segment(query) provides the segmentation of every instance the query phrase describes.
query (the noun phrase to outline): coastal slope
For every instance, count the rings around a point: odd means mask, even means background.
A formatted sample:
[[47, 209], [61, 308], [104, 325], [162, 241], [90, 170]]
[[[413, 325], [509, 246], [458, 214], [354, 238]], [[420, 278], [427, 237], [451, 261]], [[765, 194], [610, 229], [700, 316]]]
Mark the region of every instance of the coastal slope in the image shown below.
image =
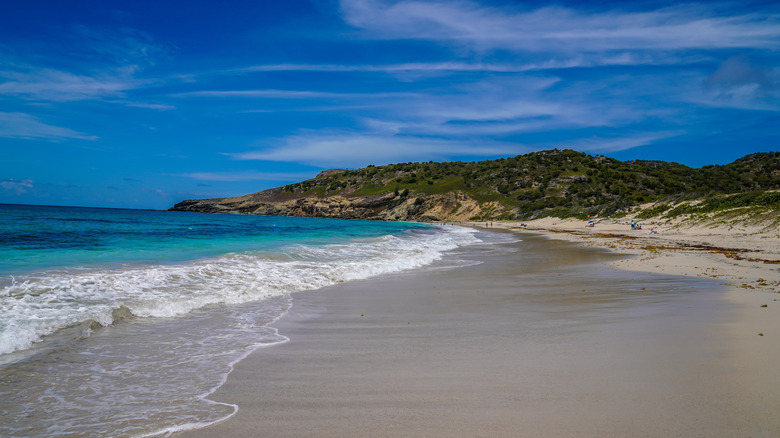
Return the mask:
[[[780, 195], [760, 196], [780, 189], [780, 152], [751, 154], [726, 165], [706, 166], [699, 169], [662, 161], [621, 161], [602, 156], [594, 156], [570, 150], [549, 150], [503, 159], [477, 162], [403, 163], [354, 169], [334, 169], [323, 171], [312, 179], [237, 197], [179, 201], [171, 210], [200, 212], [355, 219], [418, 221], [511, 220], [553, 216], [564, 217], [607, 216], [631, 211], [641, 205], [651, 203], [656, 210], [669, 210], [693, 199], [721, 200], [714, 207], [749, 206], [778, 206]], [[736, 193], [742, 197], [728, 198]]]
[[401, 196], [392, 192], [373, 195], [351, 195], [337, 194], [322, 197], [310, 194], [291, 194], [284, 192], [282, 188], [275, 188], [257, 193], [234, 198], [227, 198], [184, 201], [176, 204], [171, 210], [210, 213], [246, 214], [282, 216], [401, 221], [463, 221], [478, 215], [482, 210], [477, 201], [462, 193], [451, 193], [428, 196]]

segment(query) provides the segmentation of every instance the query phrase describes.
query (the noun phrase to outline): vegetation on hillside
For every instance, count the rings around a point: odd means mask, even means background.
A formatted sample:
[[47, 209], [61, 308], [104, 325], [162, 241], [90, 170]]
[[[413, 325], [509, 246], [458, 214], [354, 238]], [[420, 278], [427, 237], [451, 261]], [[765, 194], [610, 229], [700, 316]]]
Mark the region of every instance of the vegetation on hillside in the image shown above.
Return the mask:
[[[716, 208], [743, 207], [758, 205], [777, 208], [780, 194], [765, 192], [780, 189], [780, 152], [751, 154], [726, 165], [711, 165], [699, 169], [662, 161], [622, 161], [602, 156], [593, 156], [571, 150], [549, 150], [503, 159], [475, 162], [452, 162], [404, 163], [350, 170], [329, 170], [313, 179], [285, 186], [282, 194], [290, 197], [308, 195], [323, 197], [334, 195], [351, 196], [379, 195], [392, 193], [399, 198], [415, 197], [421, 201], [431, 195], [460, 192], [479, 202], [483, 207], [483, 216], [473, 219], [526, 219], [544, 216], [566, 217], [590, 214], [603, 216], [629, 211], [636, 205], [651, 202], [660, 202], [653, 213], [682, 214], [681, 208], [700, 211]], [[711, 200], [703, 203], [672, 208], [663, 201], [677, 203], [694, 197]]]

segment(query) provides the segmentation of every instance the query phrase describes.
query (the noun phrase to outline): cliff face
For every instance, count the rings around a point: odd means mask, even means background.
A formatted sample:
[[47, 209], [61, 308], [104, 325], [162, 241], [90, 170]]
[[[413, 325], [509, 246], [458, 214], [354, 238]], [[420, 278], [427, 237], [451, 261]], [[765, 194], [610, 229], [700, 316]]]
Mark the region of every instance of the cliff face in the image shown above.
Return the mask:
[[187, 200], [176, 204], [170, 210], [175, 211], [239, 214], [354, 219], [404, 221], [454, 221], [467, 220], [482, 213], [478, 202], [461, 193], [450, 193], [441, 195], [419, 196], [404, 196], [393, 193], [368, 196], [350, 196], [336, 195], [323, 197], [311, 196], [288, 196], [279, 188], [239, 197], [196, 200]]

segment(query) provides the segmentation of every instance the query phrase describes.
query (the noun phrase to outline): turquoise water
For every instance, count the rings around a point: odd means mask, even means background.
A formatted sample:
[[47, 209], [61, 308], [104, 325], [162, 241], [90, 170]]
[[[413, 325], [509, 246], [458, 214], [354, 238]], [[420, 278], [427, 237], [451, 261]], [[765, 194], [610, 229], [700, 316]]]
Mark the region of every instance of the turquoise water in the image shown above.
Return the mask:
[[341, 283], [420, 268], [442, 260], [447, 252], [480, 242], [474, 229], [408, 223], [203, 214], [172, 212], [36, 206], [0, 205], [0, 432], [0, 436], [154, 436], [203, 426], [234, 415], [237, 406], [209, 401], [208, 395], [223, 384], [234, 363], [258, 348], [275, 345], [288, 340], [269, 325], [288, 311], [293, 295]]
[[215, 215], [177, 212], [44, 206], [0, 205], [0, 276], [19, 275], [43, 269], [159, 262], [169, 263], [218, 256], [226, 253], [249, 251], [274, 251], [293, 244], [310, 244], [315, 245], [430, 229], [427, 225], [410, 223], [232, 215]]

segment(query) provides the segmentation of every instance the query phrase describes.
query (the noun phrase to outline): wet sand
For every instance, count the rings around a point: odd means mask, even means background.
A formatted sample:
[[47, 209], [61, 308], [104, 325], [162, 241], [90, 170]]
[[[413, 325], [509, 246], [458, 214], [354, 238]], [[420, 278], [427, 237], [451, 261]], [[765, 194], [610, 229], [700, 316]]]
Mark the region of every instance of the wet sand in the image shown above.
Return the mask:
[[239, 404], [240, 411], [225, 422], [179, 435], [189, 437], [442, 437], [605, 437], [780, 436], [780, 419], [770, 393], [758, 398], [744, 385], [745, 359], [735, 347], [741, 333], [732, 328], [740, 309], [725, 298], [727, 290], [716, 281], [624, 271], [607, 264], [625, 256], [526, 233], [522, 242], [469, 248], [458, 256], [481, 264], [454, 269], [438, 266], [419, 271], [350, 283], [296, 296], [290, 313], [275, 324], [290, 342], [257, 351], [240, 363], [211, 399]]

